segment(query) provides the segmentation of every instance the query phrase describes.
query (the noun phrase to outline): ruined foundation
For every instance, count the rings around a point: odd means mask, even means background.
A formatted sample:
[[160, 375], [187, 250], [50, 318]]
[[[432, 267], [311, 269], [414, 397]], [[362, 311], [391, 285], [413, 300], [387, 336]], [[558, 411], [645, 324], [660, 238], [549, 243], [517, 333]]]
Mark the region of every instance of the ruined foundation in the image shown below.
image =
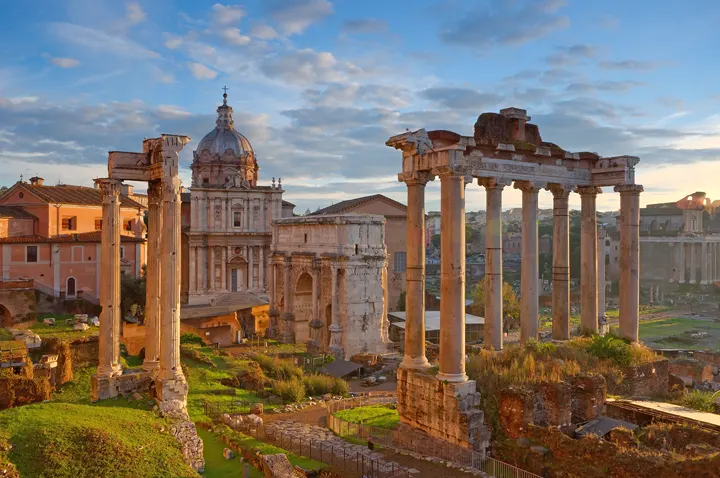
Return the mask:
[[100, 377], [94, 374], [91, 378], [91, 402], [112, 398], [118, 396], [126, 396], [131, 395], [136, 392], [141, 393], [148, 393], [153, 387], [153, 378], [150, 372], [140, 371], [127, 371], [122, 375], [111, 377]]
[[398, 409], [402, 422], [426, 433], [431, 437], [438, 438], [457, 446], [484, 454], [489, 444], [490, 432], [484, 424], [484, 412], [477, 407], [480, 403], [480, 395], [476, 390], [476, 382], [472, 380], [458, 383], [440, 381], [433, 376], [422, 372], [400, 368], [398, 372]]

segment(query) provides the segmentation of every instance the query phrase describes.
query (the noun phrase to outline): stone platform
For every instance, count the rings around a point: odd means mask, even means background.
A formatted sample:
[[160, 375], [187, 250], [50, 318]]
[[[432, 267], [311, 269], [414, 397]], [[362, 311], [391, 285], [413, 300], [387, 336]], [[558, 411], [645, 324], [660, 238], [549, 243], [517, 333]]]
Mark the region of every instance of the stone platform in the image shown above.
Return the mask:
[[119, 395], [126, 396], [136, 392], [142, 393], [151, 391], [153, 384], [153, 378], [151, 373], [143, 370], [134, 371], [130, 370], [126, 370], [122, 375], [111, 377], [100, 377], [94, 374], [91, 379], [91, 402], [115, 397]]
[[480, 401], [480, 395], [476, 390], [476, 382], [472, 380], [458, 383], [440, 381], [433, 376], [422, 372], [400, 368], [397, 374], [398, 409], [402, 422], [426, 433], [431, 437], [440, 439], [460, 447], [484, 454], [489, 445], [490, 434], [488, 429], [484, 424], [484, 412], [478, 408]]

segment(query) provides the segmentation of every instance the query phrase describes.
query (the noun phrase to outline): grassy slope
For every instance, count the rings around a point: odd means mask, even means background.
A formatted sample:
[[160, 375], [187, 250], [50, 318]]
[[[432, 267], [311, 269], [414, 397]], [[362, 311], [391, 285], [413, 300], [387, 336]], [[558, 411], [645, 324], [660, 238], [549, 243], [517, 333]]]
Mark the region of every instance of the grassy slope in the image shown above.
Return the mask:
[[380, 428], [391, 429], [395, 428], [400, 420], [398, 411], [389, 407], [380, 405], [372, 405], [370, 406], [359, 407], [351, 409], [339, 411], [333, 415], [342, 420], [352, 423], [375, 426]]
[[14, 408], [0, 412], [0, 443], [5, 442], [13, 445], [8, 455], [10, 461], [16, 465], [22, 476], [64, 478], [140, 476], [146, 477], [167, 476], [188, 477], [197, 475], [184, 463], [178, 443], [168, 432], [169, 425], [153, 413], [120, 406], [97, 406], [49, 402]]
[[[205, 469], [203, 476], [207, 478], [239, 478], [243, 476], [243, 464], [240, 463], [240, 458], [237, 456], [230, 460], [226, 460], [223, 455], [223, 451], [227, 446], [214, 434], [202, 428], [198, 427], [198, 434], [203, 441], [204, 447]], [[250, 478], [262, 478], [264, 475], [256, 469], [250, 466]]]
[[[77, 331], [73, 330], [73, 326], [65, 323], [65, 319], [73, 319], [75, 315], [69, 314], [40, 314], [37, 323], [31, 325], [30, 329], [44, 339], [48, 338], [73, 339], [82, 337], [95, 336], [99, 335], [99, 328], [88, 324], [90, 328], [85, 331]], [[52, 317], [56, 319], [56, 325], [52, 326], [43, 323], [43, 318]]]

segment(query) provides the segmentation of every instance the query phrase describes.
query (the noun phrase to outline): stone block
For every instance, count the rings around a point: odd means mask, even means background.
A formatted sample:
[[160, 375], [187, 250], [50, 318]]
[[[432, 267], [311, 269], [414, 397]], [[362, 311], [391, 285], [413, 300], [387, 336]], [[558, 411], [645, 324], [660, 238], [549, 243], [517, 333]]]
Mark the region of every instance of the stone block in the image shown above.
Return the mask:
[[96, 374], [91, 377], [91, 401], [95, 402], [99, 400], [103, 400], [115, 397], [118, 395], [118, 390], [115, 384], [115, 377], [98, 377]]
[[573, 423], [579, 423], [585, 421], [594, 419], [603, 414], [605, 410], [606, 391], [606, 382], [603, 376], [597, 375], [580, 375], [572, 378], [570, 382], [572, 397], [571, 410]]
[[177, 412], [185, 412], [187, 404], [188, 385], [184, 377], [182, 375], [168, 379], [155, 379], [157, 397], [161, 412], [168, 414], [173, 414]]
[[264, 474], [266, 478], [294, 478], [295, 474], [294, 468], [285, 454], [269, 454], [267, 455], [263, 455], [262, 461]]

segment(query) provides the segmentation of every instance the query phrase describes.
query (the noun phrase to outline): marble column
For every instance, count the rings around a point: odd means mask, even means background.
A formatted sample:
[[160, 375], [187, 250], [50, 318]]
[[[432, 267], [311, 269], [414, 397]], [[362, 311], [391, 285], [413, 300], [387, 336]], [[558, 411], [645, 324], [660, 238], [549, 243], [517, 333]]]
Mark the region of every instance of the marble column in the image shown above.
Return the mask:
[[100, 304], [102, 308], [100, 319], [99, 362], [97, 370], [97, 377], [104, 379], [121, 375], [122, 371], [120, 363], [120, 331], [121, 309], [120, 282], [120, 251], [121, 239], [120, 202], [119, 194], [122, 188], [122, 182], [114, 179], [98, 179], [94, 181], [99, 185], [102, 196], [101, 264], [105, 271], [100, 278]]
[[501, 183], [493, 178], [479, 178], [478, 183], [486, 188], [486, 242], [485, 265], [485, 305], [484, 348], [499, 351], [503, 349], [503, 302], [502, 291], [503, 287], [502, 238], [502, 192], [507, 183]]
[[418, 172], [403, 181], [407, 184], [408, 201], [407, 206], [406, 245], [406, 313], [404, 355], [401, 367], [411, 369], [425, 369], [430, 367], [425, 351], [425, 243], [424, 239], [425, 229], [425, 187], [431, 176], [425, 172]]
[[467, 380], [465, 372], [465, 178], [461, 171], [456, 171], [452, 168], [443, 168], [439, 175], [441, 179], [441, 275], [440, 328], [440, 368], [436, 378], [441, 381], [454, 382], [463, 382]]
[[605, 241], [606, 235], [604, 230], [600, 230], [598, 236], [597, 250], [598, 276], [597, 288], [598, 294], [598, 322], [604, 321], [605, 317], [606, 282], [605, 245]]
[[292, 321], [293, 323], [294, 316], [292, 312], [291, 299], [291, 288], [290, 281], [292, 264], [290, 256], [286, 256], [284, 264], [283, 287], [284, 296], [283, 315], [283, 330], [282, 334], [284, 343], [292, 343], [294, 335], [293, 326]]
[[689, 284], [693, 284], [697, 283], [696, 246], [696, 242], [691, 241], [688, 244], [690, 254], [690, 279]]
[[227, 248], [222, 246], [221, 251], [221, 288], [223, 292], [228, 292], [227, 283]]
[[530, 181], [515, 181], [514, 188], [522, 190], [522, 245], [521, 268], [521, 321], [520, 338], [522, 345], [531, 339], [537, 339], [538, 333], [539, 289], [538, 223], [538, 193], [540, 188]]
[[643, 189], [641, 185], [623, 185], [615, 187], [615, 191], [620, 193], [621, 199], [620, 252], [619, 311], [620, 333], [621, 338], [635, 342], [639, 340], [639, 303], [640, 299], [639, 286], [639, 261], [640, 251], [639, 228], [639, 196]]
[[209, 246], [210, 250], [209, 272], [210, 282], [210, 289], [213, 293], [216, 291], [216, 273], [215, 250], [215, 246]]
[[685, 275], [686, 273], [686, 267], [685, 242], [681, 241], [677, 243], [678, 248], [679, 260], [679, 265], [678, 283], [685, 283], [686, 279]]
[[265, 279], [265, 257], [264, 250], [265, 246], [262, 245], [258, 247], [259, 253], [259, 287], [262, 291], [266, 290]]
[[597, 225], [596, 198], [601, 191], [598, 187], [579, 187], [577, 190], [581, 197], [581, 331], [585, 333], [596, 334], [598, 330], [598, 298], [597, 294], [598, 288]]
[[704, 285], [708, 283], [708, 261], [709, 263], [708, 256], [707, 243], [704, 239], [701, 245], [701, 254], [700, 258], [701, 272], [701, 277], [700, 284]]
[[146, 283], [146, 308], [145, 331], [145, 355], [143, 368], [148, 371], [158, 370], [160, 365], [161, 331], [160, 324], [162, 315], [161, 298], [162, 279], [161, 274], [161, 244], [163, 227], [162, 222], [163, 218], [162, 209], [162, 185], [160, 180], [149, 181], [148, 188], [148, 227]]
[[309, 325], [310, 338], [309, 345], [314, 349], [313, 352], [319, 352], [325, 349], [323, 348], [320, 342], [321, 329], [323, 328], [324, 324], [319, 315], [320, 274], [320, 261], [314, 258], [312, 266], [312, 288], [311, 319]]
[[333, 263], [331, 270], [331, 323], [329, 327], [330, 335], [331, 333], [329, 350], [331, 355], [340, 360], [344, 359], [344, 352], [342, 342], [342, 327], [339, 323], [337, 310], [338, 304], [338, 286], [337, 282], [338, 270]]
[[248, 256], [249, 260], [248, 277], [248, 286], [251, 290], [255, 287], [254, 274], [254, 254], [255, 246], [248, 246]]
[[553, 273], [552, 284], [552, 338], [558, 340], [568, 340], [570, 336], [570, 295], [569, 282], [570, 278], [569, 267], [569, 229], [568, 200], [571, 189], [558, 184], [554, 184], [549, 187], [553, 195], [553, 260], [552, 269]]

